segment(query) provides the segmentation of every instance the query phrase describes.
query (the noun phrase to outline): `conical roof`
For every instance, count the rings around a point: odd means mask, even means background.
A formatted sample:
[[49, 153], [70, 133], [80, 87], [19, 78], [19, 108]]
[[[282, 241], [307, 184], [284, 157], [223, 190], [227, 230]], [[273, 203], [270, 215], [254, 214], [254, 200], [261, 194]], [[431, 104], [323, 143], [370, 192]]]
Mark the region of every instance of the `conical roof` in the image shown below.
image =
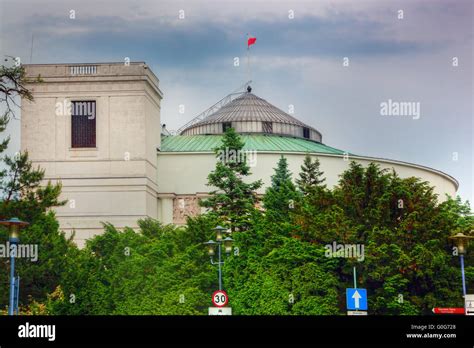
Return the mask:
[[201, 120], [192, 124], [183, 130], [181, 134], [186, 135], [211, 134], [222, 134], [225, 130], [224, 124], [227, 124], [234, 128], [240, 133], [258, 133], [286, 135], [307, 138], [312, 140], [321, 141], [321, 133], [312, 127], [304, 123], [287, 113], [252, 93], [250, 87], [247, 92], [243, 93], [238, 97], [219, 108], [218, 110]]
[[261, 98], [252, 93], [243, 93], [242, 95], [231, 102], [225, 105], [214, 113], [195, 125], [223, 122], [242, 121], [263, 121], [283, 123], [292, 124], [307, 127], [309, 127], [302, 122], [288, 114]]

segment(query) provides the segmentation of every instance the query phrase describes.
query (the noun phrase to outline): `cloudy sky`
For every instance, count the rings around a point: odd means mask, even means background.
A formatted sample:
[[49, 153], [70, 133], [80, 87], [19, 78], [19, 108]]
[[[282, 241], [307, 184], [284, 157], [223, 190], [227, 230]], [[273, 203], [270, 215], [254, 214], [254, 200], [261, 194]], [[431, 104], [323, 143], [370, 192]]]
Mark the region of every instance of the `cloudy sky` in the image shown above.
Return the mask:
[[[379, 0], [369, 1], [176, 1], [82, 0], [78, 1], [0, 0], [0, 54], [18, 57], [25, 63], [121, 62], [128, 57], [133, 61], [145, 61], [159, 78], [164, 97], [161, 116], [168, 129], [176, 129], [247, 81], [246, 64], [246, 33], [257, 36], [257, 42], [251, 49], [250, 73], [254, 93], [286, 111], [293, 104], [296, 117], [322, 131], [324, 143], [356, 154], [407, 161], [439, 169], [457, 178], [460, 183], [459, 193], [463, 199], [474, 200], [473, 120], [473, 1], [383, 1]], [[389, 101], [420, 103], [420, 117], [381, 115], [380, 104]], [[19, 149], [19, 120], [13, 120], [10, 126], [12, 141], [11, 152]], [[240, 57], [240, 66], [234, 66], [234, 57]], [[185, 105], [185, 114], [179, 114], [179, 105]], [[350, 66], [342, 65], [346, 56]]]

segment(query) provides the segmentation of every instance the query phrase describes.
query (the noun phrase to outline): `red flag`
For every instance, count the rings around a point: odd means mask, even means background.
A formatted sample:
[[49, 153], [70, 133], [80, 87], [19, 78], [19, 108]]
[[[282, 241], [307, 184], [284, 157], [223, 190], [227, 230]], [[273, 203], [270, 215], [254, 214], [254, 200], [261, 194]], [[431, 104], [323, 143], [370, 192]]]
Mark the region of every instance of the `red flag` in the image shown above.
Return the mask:
[[248, 40], [248, 49], [251, 45], [255, 44], [256, 40], [256, 38], [254, 37], [249, 37]]

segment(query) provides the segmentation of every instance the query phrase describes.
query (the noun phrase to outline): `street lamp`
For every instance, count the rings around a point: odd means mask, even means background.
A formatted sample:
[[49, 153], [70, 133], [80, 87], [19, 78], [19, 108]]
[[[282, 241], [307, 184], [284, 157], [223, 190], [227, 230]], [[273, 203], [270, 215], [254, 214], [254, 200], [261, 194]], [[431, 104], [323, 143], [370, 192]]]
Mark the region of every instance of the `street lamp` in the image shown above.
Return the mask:
[[[212, 265], [218, 265], [219, 286], [219, 290], [222, 290], [222, 265], [225, 262], [221, 260], [221, 247], [223, 243], [224, 248], [227, 255], [231, 253], [232, 247], [233, 239], [229, 237], [223, 238], [223, 233], [230, 233], [230, 231], [225, 228], [221, 226], [217, 226], [217, 227], [213, 229], [216, 233], [216, 241], [210, 240], [204, 243], [208, 248], [208, 253], [210, 257], [210, 261]], [[216, 244], [218, 251], [218, 261], [214, 263], [213, 257], [215, 254], [215, 250]]]
[[230, 253], [232, 250], [233, 239], [229, 237], [227, 237], [223, 240], [224, 246], [224, 247], [226, 254], [230, 254]]
[[214, 254], [215, 256], [215, 249], [214, 251], [216, 243], [216, 242], [212, 241], [214, 240], [210, 240], [207, 242], [203, 244], [208, 245], [208, 254], [212, 257]]
[[463, 294], [464, 298], [466, 295], [466, 284], [465, 280], [464, 263], [464, 255], [466, 252], [469, 241], [469, 240], [474, 238], [474, 237], [470, 236], [467, 236], [462, 233], [458, 233], [455, 235], [448, 238], [452, 240], [453, 240], [458, 250], [460, 259], [461, 267], [462, 278]]
[[7, 220], [0, 221], [0, 225], [2, 225], [9, 228], [10, 232], [10, 236], [9, 238], [10, 244], [13, 248], [14, 252], [10, 254], [10, 287], [9, 310], [9, 315], [13, 315], [14, 311], [15, 303], [15, 292], [17, 300], [19, 299], [19, 289], [16, 293], [15, 288], [15, 260], [17, 248], [19, 241], [19, 235], [20, 229], [26, 227], [29, 223], [22, 221], [15, 217]]

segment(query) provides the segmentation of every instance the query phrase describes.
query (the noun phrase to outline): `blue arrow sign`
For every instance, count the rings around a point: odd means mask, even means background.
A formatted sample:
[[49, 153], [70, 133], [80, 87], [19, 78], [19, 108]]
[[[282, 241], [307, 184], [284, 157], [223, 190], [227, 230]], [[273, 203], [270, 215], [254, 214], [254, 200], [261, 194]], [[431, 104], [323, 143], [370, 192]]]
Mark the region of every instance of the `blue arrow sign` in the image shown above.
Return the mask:
[[366, 289], [354, 288], [347, 288], [346, 291], [346, 297], [347, 309], [350, 310], [367, 310], [367, 293]]

